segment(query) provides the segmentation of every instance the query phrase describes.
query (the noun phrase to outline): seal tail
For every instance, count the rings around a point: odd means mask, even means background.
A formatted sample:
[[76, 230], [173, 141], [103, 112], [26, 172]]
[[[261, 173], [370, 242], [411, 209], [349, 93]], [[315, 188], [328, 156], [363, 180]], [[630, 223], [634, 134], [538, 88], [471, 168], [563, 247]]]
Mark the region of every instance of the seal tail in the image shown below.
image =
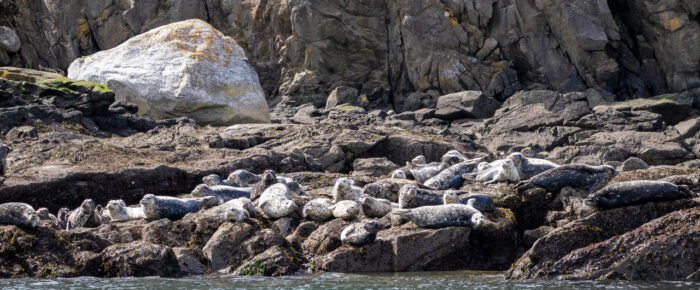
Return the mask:
[[410, 213], [410, 209], [392, 209], [392, 213], [397, 215], [402, 216], [407, 214]]

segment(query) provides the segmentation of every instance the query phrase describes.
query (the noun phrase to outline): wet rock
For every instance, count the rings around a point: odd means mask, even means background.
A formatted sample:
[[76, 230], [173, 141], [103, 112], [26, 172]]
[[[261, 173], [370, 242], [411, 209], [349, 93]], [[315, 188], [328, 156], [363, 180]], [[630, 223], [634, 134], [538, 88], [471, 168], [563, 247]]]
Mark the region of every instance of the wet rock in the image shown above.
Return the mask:
[[288, 250], [288, 244], [284, 238], [278, 233], [269, 229], [260, 229], [257, 225], [253, 225], [239, 222], [239, 223], [223, 223], [216, 232], [202, 249], [203, 253], [211, 262], [211, 267], [212, 271], [218, 271], [223, 270], [230, 271], [237, 268], [246, 260], [263, 252], [269, 248], [275, 246], [281, 246]]
[[319, 256], [330, 252], [341, 246], [342, 244], [340, 237], [342, 230], [350, 224], [350, 223], [341, 219], [334, 219], [320, 226], [314, 231], [308, 237], [302, 244], [302, 248], [306, 256]]
[[463, 92], [440, 96], [437, 102], [435, 114], [436, 118], [447, 120], [453, 120], [467, 118], [486, 118], [491, 117], [496, 110], [501, 105], [498, 101], [486, 95], [479, 91], [465, 91]]
[[200, 249], [190, 248], [177, 247], [172, 249], [179, 264], [181, 275], [201, 275], [206, 274], [210, 271], [205, 265], [207, 264], [207, 260]]
[[380, 158], [368, 158], [364, 159], [358, 158], [353, 163], [353, 176], [370, 176], [379, 177], [388, 174], [392, 171], [399, 167], [385, 157]]
[[268, 276], [280, 276], [289, 275], [295, 273], [300, 267], [302, 260], [295, 252], [277, 246], [273, 246], [264, 252], [257, 255], [244, 263], [234, 271], [234, 275], [240, 275], [249, 276], [253, 275]]
[[105, 277], [127, 277], [132, 276], [137, 277], [154, 276], [171, 277], [180, 275], [180, 269], [178, 265], [178, 261], [171, 247], [153, 244], [143, 241], [137, 241], [131, 243], [114, 245], [106, 248], [100, 255], [102, 256], [102, 264], [100, 270]]

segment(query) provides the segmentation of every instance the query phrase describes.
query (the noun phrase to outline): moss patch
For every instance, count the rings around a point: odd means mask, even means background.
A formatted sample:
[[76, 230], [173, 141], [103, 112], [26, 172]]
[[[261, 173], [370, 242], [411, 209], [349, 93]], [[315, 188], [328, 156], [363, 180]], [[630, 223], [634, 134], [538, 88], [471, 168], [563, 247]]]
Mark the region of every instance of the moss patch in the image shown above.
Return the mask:
[[64, 92], [68, 93], [77, 94], [81, 91], [87, 90], [102, 93], [114, 93], [106, 84], [95, 83], [83, 81], [75, 81], [64, 77], [60, 77], [56, 78], [42, 81], [38, 83], [41, 87], [58, 90]]

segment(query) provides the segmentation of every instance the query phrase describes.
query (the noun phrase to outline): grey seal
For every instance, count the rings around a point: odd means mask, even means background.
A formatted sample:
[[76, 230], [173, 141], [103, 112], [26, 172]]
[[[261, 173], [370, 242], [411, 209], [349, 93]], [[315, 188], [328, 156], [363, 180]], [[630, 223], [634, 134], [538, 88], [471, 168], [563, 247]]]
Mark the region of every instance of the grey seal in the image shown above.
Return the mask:
[[512, 160], [517, 170], [521, 180], [525, 180], [530, 178], [536, 175], [551, 169], [559, 167], [559, 165], [553, 162], [544, 159], [532, 158], [528, 158], [517, 152], [510, 155], [506, 158]]
[[301, 195], [302, 193], [302, 188], [300, 184], [295, 181], [291, 178], [287, 177], [281, 177], [277, 176], [277, 182], [285, 185], [289, 189], [289, 193], [293, 195]]
[[147, 219], [158, 219], [167, 218], [172, 220], [176, 220], [180, 219], [189, 213], [212, 207], [218, 205], [218, 200], [213, 197], [191, 198], [179, 198], [167, 196], [156, 196], [152, 194], [147, 194], [141, 199], [140, 203]]
[[68, 216], [70, 215], [70, 209], [63, 207], [64, 208], [60, 208], [56, 215], [58, 220], [60, 230], [61, 229], [65, 229], [67, 225]]
[[563, 187], [567, 187], [587, 189], [589, 192], [593, 192], [601, 188], [619, 173], [612, 167], [607, 165], [597, 166], [593, 166], [582, 164], [570, 164], [554, 168], [536, 175], [529, 179], [518, 183], [515, 188], [519, 194], [529, 189], [538, 187], [557, 194]]
[[429, 179], [435, 176], [447, 168], [449, 166], [443, 162], [434, 162], [429, 164], [419, 164], [415, 165], [411, 163], [407, 163], [406, 165], [409, 171], [416, 181], [423, 183]]
[[[248, 220], [251, 216], [249, 211], [246, 207], [247, 202], [241, 202], [237, 199], [232, 199], [220, 205], [204, 210], [201, 215], [213, 218], [218, 221], [223, 222], [240, 222]], [[245, 201], [246, 199], [249, 203], [251, 201], [246, 198], [241, 198]]]
[[110, 221], [127, 221], [141, 219], [145, 219], [146, 217], [142, 206], [140, 205], [137, 207], [128, 207], [123, 200], [110, 200], [107, 204], [106, 208], [107, 208], [109, 215]]
[[343, 244], [359, 247], [373, 242], [376, 238], [377, 233], [379, 230], [379, 224], [375, 221], [369, 221], [365, 222], [360, 222], [354, 223], [346, 227], [341, 233], [340, 239]]
[[333, 212], [333, 216], [336, 218], [340, 218], [346, 220], [351, 220], [358, 216], [361, 209], [358, 203], [354, 201], [350, 200], [342, 200], [333, 205], [331, 208]]
[[453, 165], [427, 180], [424, 184], [427, 187], [439, 190], [461, 187], [464, 181], [463, 175], [471, 172], [475, 169], [477, 164], [482, 158], [477, 158], [469, 160]]
[[[394, 206], [390, 201], [385, 199], [375, 198], [371, 196], [366, 194], [362, 194], [359, 200], [359, 204], [361, 205], [362, 211], [365, 216], [372, 218], [381, 218], [390, 213]], [[395, 206], [398, 207], [398, 205]]]
[[695, 196], [685, 185], [678, 186], [666, 181], [637, 180], [633, 181], [621, 182], [609, 185], [602, 189], [589, 195], [584, 201], [585, 204], [601, 210], [609, 209], [652, 202], [656, 202], [669, 201], [686, 198], [690, 198]]
[[443, 192], [419, 188], [416, 184], [408, 184], [401, 187], [399, 191], [399, 197], [398, 202], [399, 208], [414, 208], [423, 206], [434, 205], [439, 205], [443, 204]]
[[277, 179], [276, 174], [273, 170], [266, 170], [263, 174], [261, 180], [256, 183], [253, 187], [250, 192], [250, 199], [253, 200], [257, 199], [266, 189], [274, 184], [278, 183]]
[[414, 165], [423, 165], [427, 164], [427, 160], [425, 156], [423, 155], [419, 155], [417, 156], [411, 160], [411, 164]]
[[360, 196], [363, 192], [362, 188], [355, 186], [353, 181], [347, 178], [343, 177], [337, 179], [331, 194], [334, 200], [334, 202], [338, 202], [344, 200], [349, 200], [358, 201]]
[[66, 226], [67, 230], [83, 227], [94, 227], [99, 226], [98, 218], [96, 215], [96, 206], [95, 202], [91, 199], [86, 199], [80, 204], [82, 205], [71, 212], [67, 219]]
[[0, 224], [31, 228], [36, 227], [39, 222], [39, 219], [36, 212], [33, 207], [25, 203], [9, 202], [11, 203], [6, 203], [0, 204]]
[[284, 184], [276, 183], [269, 187], [263, 192], [258, 200], [258, 208], [270, 218], [281, 218], [290, 215], [299, 209], [294, 201], [290, 197], [289, 190]]
[[201, 197], [210, 196], [214, 197], [219, 200], [219, 203], [223, 203], [229, 200], [243, 197], [248, 198], [250, 197], [251, 188], [244, 188], [236, 187], [225, 185], [218, 185], [210, 186], [206, 184], [199, 184], [190, 194], [195, 197]]
[[389, 175], [390, 178], [405, 179], [407, 179], [407, 175], [406, 174], [403, 170], [399, 169], [392, 171]]
[[467, 161], [468, 159], [463, 156], [459, 151], [455, 150], [451, 150], [447, 152], [441, 157], [441, 161], [449, 166]]
[[[520, 179], [518, 171], [515, 166], [512, 160], [506, 159], [500, 162], [495, 166], [489, 166], [477, 172], [475, 180], [487, 184], [495, 183], [500, 182], [516, 182]], [[470, 175], [475, 173], [469, 173]], [[478, 164], [482, 165], [483, 163]]]
[[444, 204], [453, 204], [457, 203], [462, 204], [467, 204], [482, 212], [486, 212], [491, 211], [495, 209], [494, 203], [492, 199], [486, 195], [480, 194], [466, 194], [458, 195], [458, 192], [454, 191], [447, 191], [443, 196], [443, 200]]
[[220, 176], [215, 174], [211, 174], [206, 176], [202, 178], [203, 183], [209, 186], [225, 185], [230, 186], [236, 186], [238, 185], [228, 180], [223, 180]]
[[432, 228], [430, 229], [449, 227], [455, 226], [476, 228], [483, 224], [486, 220], [482, 213], [471, 206], [460, 204], [448, 204], [446, 205], [425, 206], [411, 209], [394, 209], [391, 213], [407, 218], [421, 228]]
[[333, 203], [329, 199], [323, 198], [318, 198], [309, 201], [306, 203], [302, 211], [303, 217], [311, 220], [320, 221], [325, 221], [330, 219], [333, 215], [332, 207]]
[[227, 177], [227, 181], [228, 181], [240, 187], [246, 187], [251, 186], [255, 184], [261, 180], [261, 177], [248, 171], [249, 170], [240, 169], [233, 172]]
[[36, 214], [39, 220], [39, 225], [56, 229], [63, 229], [63, 228], [59, 222], [57, 217], [50, 213], [48, 209], [46, 208], [40, 208], [36, 210]]
[[[5, 144], [1, 143], [0, 144], [0, 177], [5, 175], [7, 170], [7, 164], [6, 160], [9, 153], [9, 149]], [[0, 186], [2, 183], [2, 178], [0, 178]]]

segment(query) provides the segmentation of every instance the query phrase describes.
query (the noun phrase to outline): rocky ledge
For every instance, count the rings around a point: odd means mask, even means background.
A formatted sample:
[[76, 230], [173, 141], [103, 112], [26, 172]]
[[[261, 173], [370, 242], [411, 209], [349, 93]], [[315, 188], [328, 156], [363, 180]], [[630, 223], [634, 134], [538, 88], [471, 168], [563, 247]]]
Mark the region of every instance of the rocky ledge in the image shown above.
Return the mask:
[[[502, 103], [474, 90], [439, 97], [434, 107], [397, 114], [387, 108], [367, 111], [361, 97], [334, 92], [337, 103], [321, 108], [280, 103], [271, 109], [272, 123], [223, 127], [201, 126], [186, 118], [155, 121], [135, 114], [135, 105], [114, 100], [114, 94], [103, 85], [70, 81], [54, 74], [4, 67], [0, 71], [0, 197], [1, 239], [0, 277], [139, 276], [179, 276], [224, 272], [242, 275], [288, 275], [303, 271], [361, 272], [446, 270], [507, 270], [506, 278], [698, 280], [700, 264], [698, 221], [700, 216], [699, 181], [698, 91], [688, 91], [640, 101], [609, 103], [593, 90], [563, 94], [543, 90], [519, 91]], [[542, 177], [559, 174], [591, 174], [561, 184]], [[598, 200], [617, 194], [623, 197], [611, 206]], [[26, 205], [9, 209], [11, 201]], [[431, 218], [443, 215], [451, 216], [441, 221]], [[7, 216], [18, 209], [25, 215]]]

